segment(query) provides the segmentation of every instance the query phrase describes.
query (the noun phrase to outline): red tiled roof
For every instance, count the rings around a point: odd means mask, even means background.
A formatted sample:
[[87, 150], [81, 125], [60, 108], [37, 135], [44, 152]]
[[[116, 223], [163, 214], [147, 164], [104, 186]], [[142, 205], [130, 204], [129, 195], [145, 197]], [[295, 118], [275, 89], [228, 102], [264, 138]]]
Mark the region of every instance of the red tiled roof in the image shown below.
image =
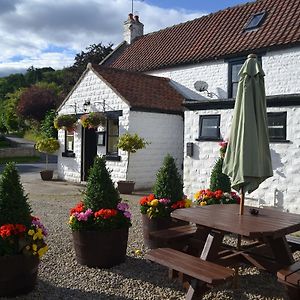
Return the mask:
[[170, 79], [162, 77], [157, 77], [136, 72], [132, 72], [110, 68], [103, 67], [92, 63], [91, 68], [101, 77], [117, 92], [127, 101], [131, 108], [139, 110], [153, 111], [181, 113], [183, 110], [182, 104], [184, 97], [171, 86]]
[[[114, 61], [109, 66], [125, 70], [146, 71], [184, 64], [199, 62], [214, 59], [247, 54], [260, 50], [267, 50], [276, 47], [285, 47], [288, 45], [300, 45], [300, 0], [257, 0], [257, 1], [230, 8], [190, 21], [152, 33], [146, 35], [137, 39], [125, 49], [123, 53]], [[244, 30], [252, 15], [266, 10], [267, 15], [261, 26], [257, 30], [249, 31]]]

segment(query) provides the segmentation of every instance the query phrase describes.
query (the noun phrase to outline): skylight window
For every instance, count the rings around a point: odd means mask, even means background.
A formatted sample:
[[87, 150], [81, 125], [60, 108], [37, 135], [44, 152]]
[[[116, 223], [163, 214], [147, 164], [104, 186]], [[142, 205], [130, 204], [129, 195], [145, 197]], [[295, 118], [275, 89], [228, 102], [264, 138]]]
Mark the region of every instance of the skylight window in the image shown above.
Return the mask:
[[246, 24], [245, 30], [250, 30], [258, 28], [262, 23], [266, 14], [266, 12], [264, 11], [253, 15], [251, 18], [251, 19], [247, 25]]

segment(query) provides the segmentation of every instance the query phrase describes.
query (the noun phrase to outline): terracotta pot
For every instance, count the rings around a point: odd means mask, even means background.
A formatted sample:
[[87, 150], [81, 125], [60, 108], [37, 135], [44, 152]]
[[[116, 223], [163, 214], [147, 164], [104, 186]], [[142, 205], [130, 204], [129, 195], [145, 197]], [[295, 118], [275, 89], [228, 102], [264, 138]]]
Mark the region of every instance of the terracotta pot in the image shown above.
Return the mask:
[[109, 268], [124, 262], [126, 257], [127, 244], [128, 240], [128, 228], [123, 228], [105, 232], [97, 231], [78, 231], [72, 232], [73, 237], [73, 241], [77, 262], [82, 265], [86, 265], [90, 267]]
[[119, 193], [124, 194], [132, 194], [133, 190], [134, 192], [134, 188], [135, 182], [133, 181], [119, 181], [117, 182], [118, 186], [118, 189]]
[[41, 179], [45, 181], [47, 181], [52, 180], [53, 176], [53, 170], [42, 170], [44, 171], [40, 171]]
[[0, 256], [0, 297], [15, 297], [15, 296], [28, 293], [33, 290], [36, 283], [37, 276], [38, 272], [39, 258], [35, 256], [17, 255], [12, 255], [10, 256]]
[[183, 221], [171, 218], [172, 217], [168, 217], [156, 218], [150, 219], [146, 214], [142, 214], [143, 231], [144, 245], [151, 249], [159, 248], [160, 247], [164, 247], [164, 245], [159, 241], [152, 239], [149, 232], [154, 231], [166, 229], [171, 227], [187, 225], [189, 223], [184, 221]]

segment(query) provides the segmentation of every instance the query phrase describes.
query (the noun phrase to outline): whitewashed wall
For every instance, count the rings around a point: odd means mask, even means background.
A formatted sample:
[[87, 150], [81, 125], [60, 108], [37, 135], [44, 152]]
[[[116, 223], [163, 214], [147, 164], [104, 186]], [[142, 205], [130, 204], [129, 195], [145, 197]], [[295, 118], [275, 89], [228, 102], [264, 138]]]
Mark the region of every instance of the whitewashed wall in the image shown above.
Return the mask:
[[[199, 93], [194, 88], [194, 83], [199, 80], [207, 82], [209, 92], [213, 92], [220, 98], [227, 98], [228, 96], [227, 90], [228, 78], [228, 63], [222, 60], [218, 60], [213, 62], [205, 62], [200, 64], [196, 64], [192, 66], [186, 66], [149, 72], [152, 75], [167, 77], [173, 80], [179, 89], [185, 94], [187, 98], [194, 99], [208, 98], [206, 92]], [[300, 93], [300, 86], [299, 82], [300, 74], [300, 47], [296, 47], [284, 50], [267, 52], [266, 55], [262, 56], [262, 64], [265, 74], [266, 95], [274, 95]]]
[[[76, 104], [76, 109], [77, 113], [84, 113], [83, 106], [84, 101], [88, 99], [91, 103], [90, 111], [103, 111], [103, 104], [104, 99], [106, 104], [105, 111], [118, 110], [122, 110], [124, 115], [119, 118], [120, 129], [121, 133], [128, 129], [128, 124], [129, 108], [127, 104], [91, 70], [89, 70], [80, 82], [75, 88], [66, 102], [59, 111], [59, 114], [75, 114], [75, 102]], [[59, 129], [59, 139], [61, 147], [58, 156], [58, 174], [59, 178], [69, 181], [80, 182], [81, 166], [81, 125], [78, 125], [76, 130], [74, 144], [74, 149], [75, 157], [62, 157], [61, 153], [65, 150], [64, 139], [64, 131]], [[125, 169], [126, 165], [123, 159], [121, 162], [107, 161], [107, 166], [112, 172], [112, 178], [115, 182], [125, 174]], [[101, 154], [102, 150], [98, 146], [98, 154]]]
[[[274, 206], [291, 212], [300, 213], [300, 176], [300, 107], [282, 107], [278, 108], [268, 108], [268, 112], [287, 111], [287, 139], [291, 142], [285, 143], [270, 143], [273, 170], [274, 176], [263, 182], [257, 190], [246, 196], [246, 203], [250, 205], [259, 206]], [[198, 189], [209, 188], [211, 170], [219, 156], [219, 147], [218, 142], [196, 141], [199, 133], [199, 115], [212, 114], [221, 114], [221, 120], [220, 124], [221, 132], [221, 137], [226, 139], [229, 133], [232, 120], [233, 109], [229, 110], [185, 111], [185, 135], [184, 144], [190, 142], [194, 142], [194, 153], [193, 157], [186, 156], [186, 149], [184, 149], [184, 175], [185, 193], [191, 197]]]
[[129, 180], [134, 180], [136, 183], [136, 188], [139, 189], [152, 187], [155, 181], [157, 171], [161, 166], [164, 158], [168, 153], [173, 156], [176, 161], [179, 172], [182, 172], [183, 154], [183, 118], [177, 115], [131, 111], [129, 118], [129, 131], [132, 133], [136, 133], [151, 143], [144, 149], [138, 151], [130, 156], [129, 176]]

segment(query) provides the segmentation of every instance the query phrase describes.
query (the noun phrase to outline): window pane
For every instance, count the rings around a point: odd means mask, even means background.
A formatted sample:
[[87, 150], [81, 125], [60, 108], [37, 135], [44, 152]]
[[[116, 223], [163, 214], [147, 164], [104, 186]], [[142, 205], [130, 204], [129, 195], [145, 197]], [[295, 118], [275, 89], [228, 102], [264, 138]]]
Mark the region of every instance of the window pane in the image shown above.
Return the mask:
[[238, 82], [239, 80], [239, 76], [238, 74], [243, 64], [241, 63], [237, 64], [232, 65], [232, 82]]
[[66, 150], [72, 152], [74, 151], [74, 134], [71, 134], [67, 133], [66, 138]]
[[118, 137], [109, 137], [108, 142], [108, 153], [110, 154], [114, 154], [118, 152], [117, 144], [118, 142]]
[[285, 140], [286, 138], [286, 113], [268, 113], [268, 122], [269, 136], [270, 140]]
[[219, 116], [200, 116], [200, 133], [199, 137], [210, 138], [219, 138], [219, 132], [220, 134], [219, 127], [220, 120]]
[[237, 91], [238, 83], [233, 83], [232, 86], [232, 98], [235, 98], [237, 94]]
[[118, 120], [109, 120], [109, 125], [108, 127], [109, 131], [109, 135], [118, 135], [119, 133]]

